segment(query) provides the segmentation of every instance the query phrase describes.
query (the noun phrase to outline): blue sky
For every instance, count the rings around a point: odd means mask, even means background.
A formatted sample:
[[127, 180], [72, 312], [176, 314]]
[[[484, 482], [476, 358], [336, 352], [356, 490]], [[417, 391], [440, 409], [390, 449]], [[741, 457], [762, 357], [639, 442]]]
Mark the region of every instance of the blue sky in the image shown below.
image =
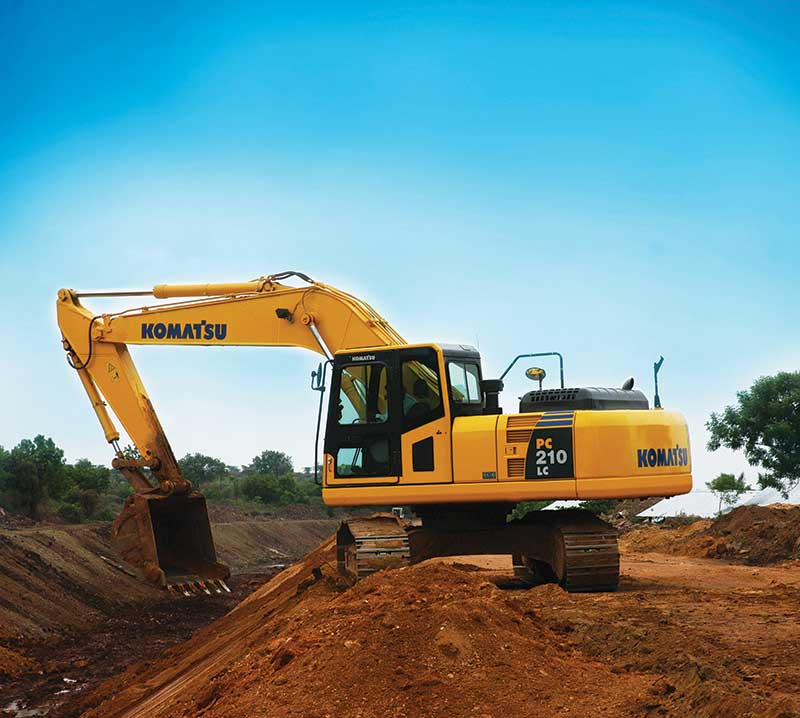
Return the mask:
[[[65, 364], [53, 315], [57, 288], [146, 288], [165, 282], [235, 281], [293, 268], [367, 298], [407, 339], [479, 343], [487, 376], [498, 375], [516, 353], [558, 350], [565, 354], [568, 384], [618, 385], [631, 373], [652, 396], [651, 364], [663, 353], [662, 401], [686, 412], [692, 434], [696, 482], [746, 466], [741, 456], [705, 452], [705, 420], [760, 374], [799, 368], [800, 338], [797, 331], [800, 201], [800, 11], [791, 3], [367, 3], [363, 4], [173, 3], [61, 3], [0, 1], [0, 281], [4, 307], [0, 446], [39, 433], [49, 434], [74, 458], [107, 462], [111, 456], [77, 380]], [[133, 353], [177, 454], [199, 450], [238, 465], [267, 447], [287, 450], [299, 466], [311, 463], [316, 396], [307, 387], [317, 357], [292, 350], [140, 348]], [[504, 392], [507, 411], [529, 385], [519, 373]]]

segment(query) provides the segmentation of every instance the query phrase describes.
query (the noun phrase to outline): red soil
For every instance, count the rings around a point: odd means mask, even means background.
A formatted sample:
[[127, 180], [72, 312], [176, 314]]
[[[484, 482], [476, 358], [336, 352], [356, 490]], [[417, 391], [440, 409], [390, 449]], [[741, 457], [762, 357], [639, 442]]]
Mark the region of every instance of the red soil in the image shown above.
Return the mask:
[[109, 681], [86, 699], [87, 718], [230, 718], [246, 716], [322, 718], [333, 717], [480, 718], [537, 715], [546, 718], [557, 716], [745, 716], [776, 718], [800, 715], [796, 647], [800, 632], [796, 619], [800, 577], [783, 569], [759, 569], [767, 575], [753, 574], [750, 568], [679, 559], [673, 564], [627, 557], [622, 590], [616, 594], [570, 595], [551, 585], [527, 591], [503, 591], [487, 580], [487, 571], [435, 562], [377, 574], [348, 589], [336, 575], [332, 543], [326, 543], [302, 562], [282, 572], [220, 620], [198, 632], [189, 642], [166, 652], [160, 660], [138, 666]]
[[800, 559], [800, 506], [778, 506], [774, 507], [744, 506], [736, 509], [715, 520], [701, 520], [690, 525], [673, 529], [664, 529], [657, 527], [647, 527], [630, 532], [621, 538], [622, 549], [640, 552], [649, 551], [697, 557], [718, 558], [754, 565], [769, 565], [788, 560]]

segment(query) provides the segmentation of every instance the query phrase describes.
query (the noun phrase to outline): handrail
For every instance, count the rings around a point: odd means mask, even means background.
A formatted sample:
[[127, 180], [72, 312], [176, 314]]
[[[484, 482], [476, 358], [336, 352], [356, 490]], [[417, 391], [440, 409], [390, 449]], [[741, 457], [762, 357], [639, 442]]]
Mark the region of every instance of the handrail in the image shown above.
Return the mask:
[[515, 358], [500, 377], [500, 381], [507, 375], [519, 359], [523, 358], [527, 358], [547, 356], [556, 356], [559, 358], [560, 370], [560, 382], [562, 390], [565, 386], [564, 381], [564, 363], [563, 356], [558, 352], [540, 352], [542, 353], [521, 354], [515, 357]]

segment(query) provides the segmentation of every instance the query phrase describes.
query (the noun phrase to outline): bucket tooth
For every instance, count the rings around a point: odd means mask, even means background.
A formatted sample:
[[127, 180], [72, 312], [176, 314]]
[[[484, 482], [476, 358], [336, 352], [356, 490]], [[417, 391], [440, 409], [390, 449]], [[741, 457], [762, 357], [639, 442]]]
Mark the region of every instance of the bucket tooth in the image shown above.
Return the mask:
[[170, 584], [167, 588], [177, 596], [182, 596], [186, 597], [191, 595], [189, 591], [186, 583], [180, 582], [181, 583]]
[[227, 585], [224, 580], [220, 579], [219, 583], [220, 583], [222, 587], [227, 593], [231, 593], [231, 590]]

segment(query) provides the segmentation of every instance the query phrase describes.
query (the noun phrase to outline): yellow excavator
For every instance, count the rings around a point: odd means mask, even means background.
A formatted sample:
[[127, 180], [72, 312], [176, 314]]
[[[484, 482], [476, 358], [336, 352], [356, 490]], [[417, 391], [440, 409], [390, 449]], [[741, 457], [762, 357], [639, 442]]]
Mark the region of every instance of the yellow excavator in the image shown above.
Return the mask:
[[[135, 489], [114, 523], [113, 534], [117, 552], [152, 584], [183, 594], [225, 590], [229, 569], [217, 560], [204, 498], [184, 477], [129, 353], [128, 345], [278, 346], [307, 348], [326, 358], [312, 377], [312, 387], [320, 391], [319, 435], [326, 382], [330, 382], [321, 476], [323, 501], [330, 506], [410, 506], [416, 518], [412, 522], [390, 513], [343, 521], [336, 536], [340, 572], [357, 579], [379, 569], [439, 556], [486, 554], [513, 555], [516, 576], [527, 582], [556, 581], [570, 591], [615, 590], [620, 577], [616, 530], [587, 510], [537, 511], [512, 521], [507, 518], [517, 502], [551, 499], [595, 499], [670, 496], [690, 491], [692, 483], [688, 428], [681, 413], [650, 407], [647, 398], [630, 383], [620, 389], [590, 387], [568, 388], [558, 388], [533, 390], [521, 397], [519, 414], [503, 414], [498, 403], [503, 379], [483, 379], [480, 355], [471, 345], [409, 344], [365, 301], [297, 272], [285, 272], [242, 283], [156, 286], [147, 292], [58, 292], [57, 318], [69, 364], [76, 370], [115, 455], [112, 463]], [[151, 296], [167, 302], [95, 315], [80, 302], [91, 296]], [[138, 450], [138, 456], [125, 455], [109, 406]], [[542, 371], [531, 370], [528, 376], [541, 379]]]

